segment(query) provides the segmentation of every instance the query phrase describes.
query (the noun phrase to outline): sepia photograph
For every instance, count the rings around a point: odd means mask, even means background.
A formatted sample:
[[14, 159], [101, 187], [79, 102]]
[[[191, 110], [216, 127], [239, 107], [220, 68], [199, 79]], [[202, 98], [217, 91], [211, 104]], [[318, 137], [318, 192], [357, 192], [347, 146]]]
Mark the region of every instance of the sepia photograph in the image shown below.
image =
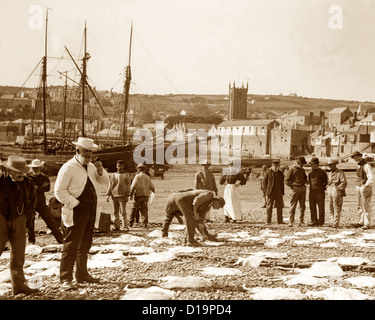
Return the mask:
[[245, 301], [274, 300], [375, 300], [375, 216], [372, 212], [372, 194], [375, 170], [375, 89], [375, 2], [371, 0], [107, 0], [0, 0], [0, 300], [37, 301], [85, 300], [136, 301], [133, 312], [137, 317], [240, 316]]

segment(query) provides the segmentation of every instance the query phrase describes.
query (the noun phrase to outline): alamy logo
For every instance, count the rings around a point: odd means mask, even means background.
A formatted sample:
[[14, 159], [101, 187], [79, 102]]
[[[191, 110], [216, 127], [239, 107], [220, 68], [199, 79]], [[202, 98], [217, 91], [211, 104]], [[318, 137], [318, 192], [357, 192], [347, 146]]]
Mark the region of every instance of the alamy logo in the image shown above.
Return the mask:
[[343, 10], [341, 6], [337, 5], [331, 5], [329, 9], [329, 14], [331, 15], [328, 22], [329, 28], [332, 30], [339, 30], [343, 29]]
[[43, 10], [41, 6], [37, 5], [33, 5], [29, 7], [29, 11], [28, 11], [31, 16], [29, 19], [28, 24], [29, 28], [33, 30], [41, 30], [43, 27]]
[[[181, 129], [175, 128], [165, 131], [165, 125], [163, 121], [156, 121], [155, 138], [151, 130], [145, 129], [139, 129], [133, 134], [133, 142], [140, 142], [133, 151], [133, 158], [136, 164], [141, 163], [151, 164], [155, 162], [159, 163], [178, 164], [202, 164], [208, 162], [214, 165], [228, 164], [232, 164], [232, 170], [238, 172], [241, 167], [241, 149], [242, 135], [237, 135], [223, 134], [219, 135], [217, 130], [211, 130], [207, 131], [203, 129], [196, 130], [191, 128], [185, 132]], [[230, 146], [236, 146], [232, 149]]]

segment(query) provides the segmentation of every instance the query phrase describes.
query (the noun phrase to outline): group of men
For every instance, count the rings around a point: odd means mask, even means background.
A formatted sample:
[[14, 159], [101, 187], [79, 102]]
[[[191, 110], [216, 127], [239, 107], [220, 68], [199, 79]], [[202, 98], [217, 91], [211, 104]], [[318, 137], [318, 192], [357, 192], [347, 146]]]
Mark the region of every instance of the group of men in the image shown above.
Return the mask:
[[[89, 274], [87, 266], [88, 254], [92, 244], [97, 208], [98, 198], [97, 194], [99, 187], [108, 187], [107, 200], [112, 198], [115, 212], [115, 229], [119, 229], [120, 223], [119, 215], [121, 211], [125, 232], [128, 228], [126, 213], [126, 201], [135, 198], [129, 223], [130, 227], [141, 212], [143, 226], [147, 229], [148, 217], [148, 210], [147, 205], [150, 195], [155, 192], [155, 188], [150, 178], [146, 173], [146, 166], [142, 164], [137, 165], [137, 173], [131, 181], [124, 171], [124, 161], [117, 161], [117, 173], [109, 174], [103, 167], [99, 158], [93, 158], [93, 152], [97, 151], [99, 147], [91, 138], [81, 137], [74, 144], [76, 148], [76, 154], [60, 168], [55, 182], [52, 206], [57, 203], [61, 205], [61, 232], [58, 225], [46, 203], [45, 192], [50, 191], [50, 182], [48, 177], [40, 172], [44, 164], [36, 158], [29, 166], [23, 157], [12, 155], [8, 157], [7, 161], [1, 162], [2, 173], [0, 177], [0, 256], [4, 250], [6, 242], [10, 242], [11, 249], [10, 256], [10, 268], [13, 294], [32, 294], [39, 290], [28, 287], [24, 274], [23, 267], [25, 260], [26, 234], [29, 234], [29, 243], [35, 243], [34, 221], [36, 212], [42, 217], [58, 242], [63, 244], [60, 265], [60, 282], [61, 290], [66, 291], [77, 289], [73, 283], [73, 274], [75, 265], [75, 279], [77, 283], [96, 283], [101, 280]], [[204, 224], [205, 215], [211, 207], [218, 208], [223, 206], [223, 199], [216, 196], [213, 192], [205, 190], [198, 190], [194, 192], [182, 192], [168, 200], [166, 215], [183, 217], [187, 227], [186, 241], [188, 245], [196, 246], [198, 242], [194, 241], [195, 229], [199, 230], [206, 238], [210, 237]]]
[[[39, 290], [28, 287], [23, 270], [25, 258], [26, 236], [27, 231], [30, 243], [35, 243], [34, 226], [35, 213], [38, 212], [52, 232], [57, 242], [63, 244], [60, 267], [60, 281], [62, 290], [72, 290], [77, 288], [72, 284], [74, 267], [76, 283], [95, 283], [101, 280], [89, 274], [87, 266], [88, 254], [92, 244], [98, 199], [97, 193], [99, 187], [107, 187], [107, 200], [113, 199], [115, 219], [115, 229], [120, 229], [120, 211], [123, 219], [124, 231], [129, 230], [126, 214], [126, 203], [129, 198], [134, 200], [129, 226], [132, 225], [139, 211], [141, 212], [143, 226], [147, 229], [148, 217], [147, 205], [150, 195], [155, 192], [155, 188], [146, 172], [146, 166], [142, 164], [137, 165], [137, 174], [131, 179], [125, 171], [123, 161], [118, 161], [116, 173], [109, 174], [103, 167], [99, 158], [93, 158], [93, 153], [99, 148], [91, 138], [80, 137], [77, 142], [73, 142], [76, 148], [76, 154], [60, 168], [54, 187], [55, 202], [61, 203], [61, 231], [46, 204], [44, 193], [50, 190], [49, 178], [41, 173], [44, 164], [36, 158], [29, 166], [24, 158], [14, 155], [8, 157], [7, 161], [1, 162], [2, 172], [0, 176], [0, 256], [8, 239], [11, 245], [10, 266], [13, 294], [21, 293], [30, 294]], [[319, 167], [319, 158], [311, 158], [311, 171], [307, 176], [304, 167], [306, 163], [305, 157], [298, 157], [296, 166], [292, 167], [285, 176], [279, 168], [281, 160], [277, 159], [272, 160], [272, 167], [266, 172], [262, 181], [267, 199], [267, 223], [271, 223], [273, 206], [277, 208], [277, 223], [284, 223], [282, 215], [284, 184], [291, 188], [291, 205], [289, 223], [293, 226], [297, 204], [300, 206], [300, 223], [304, 223], [306, 185], [310, 186], [309, 200], [311, 215], [311, 225], [319, 226], [325, 223], [324, 203], [326, 190], [330, 201], [329, 209], [333, 217], [333, 226], [338, 228], [347, 181], [344, 172], [337, 168], [337, 160], [331, 160], [328, 164], [330, 170], [328, 174]], [[186, 224], [186, 244], [192, 246], [200, 245], [195, 239], [196, 230], [201, 234], [203, 239], [213, 240], [214, 236], [209, 234], [205, 224], [210, 209], [225, 208], [226, 199], [219, 196], [215, 180], [212, 173], [208, 170], [209, 164], [205, 164], [202, 171], [196, 174], [194, 189], [170, 194], [167, 200], [165, 217], [162, 229], [162, 236], [167, 237], [170, 224], [175, 217]], [[358, 225], [367, 229], [370, 224], [372, 186], [373, 178], [371, 168], [362, 157], [362, 153], [356, 152], [351, 157], [358, 163], [357, 182], [358, 205], [360, 217]], [[233, 195], [228, 192], [227, 201], [234, 213]], [[241, 177], [236, 171], [236, 180], [243, 186], [247, 179]], [[236, 182], [225, 178], [226, 183], [230, 186]]]
[[[304, 167], [307, 163], [305, 157], [298, 156], [295, 165], [284, 175], [280, 168], [280, 159], [272, 159], [272, 167], [267, 170], [262, 180], [262, 187], [265, 192], [266, 198], [267, 217], [266, 222], [270, 225], [272, 218], [272, 210], [275, 206], [277, 213], [277, 222], [284, 225], [283, 216], [283, 197], [285, 193], [285, 184], [291, 189], [290, 198], [289, 226], [293, 226], [295, 222], [295, 217], [297, 205], [299, 205], [299, 226], [304, 225], [304, 221], [306, 205], [306, 194], [307, 186], [309, 186], [309, 192], [308, 196], [311, 218], [311, 222], [308, 226], [323, 226], [325, 222], [325, 200], [327, 195], [329, 202], [329, 209], [332, 219], [332, 228], [338, 228], [339, 227], [344, 198], [346, 194], [347, 181], [345, 173], [337, 167], [338, 159], [329, 159], [328, 164], [329, 169], [326, 173], [319, 165], [319, 160], [316, 156], [310, 159], [311, 170], [307, 175]], [[355, 227], [360, 227], [364, 229], [368, 229], [370, 225], [373, 176], [372, 170], [370, 164], [366, 162], [362, 155], [359, 151], [355, 151], [351, 156], [357, 164], [356, 176], [357, 174], [356, 184], [357, 200], [359, 220]]]
[[[54, 187], [55, 203], [61, 204], [61, 231], [52, 213], [46, 204], [45, 192], [50, 191], [50, 182], [48, 177], [40, 172], [44, 164], [36, 158], [28, 166], [25, 158], [15, 155], [10, 155], [6, 161], [1, 162], [0, 189], [0, 256], [4, 250], [6, 242], [10, 241], [10, 268], [13, 294], [29, 294], [39, 291], [28, 286], [24, 276], [23, 266], [25, 259], [26, 236], [28, 232], [29, 244], [35, 243], [34, 221], [36, 212], [41, 216], [55, 237], [57, 242], [63, 244], [60, 267], [61, 290], [70, 290], [76, 287], [72, 284], [74, 264], [76, 265], [75, 276], [77, 283], [87, 282], [92, 283], [101, 281], [89, 274], [87, 268], [88, 253], [91, 248], [98, 201], [97, 196], [98, 188], [108, 186], [110, 182], [108, 173], [103, 167], [100, 159], [93, 159], [93, 152], [99, 148], [91, 138], [80, 137], [77, 142], [73, 142], [76, 148], [76, 154], [62, 166], [58, 173]], [[144, 178], [145, 165], [138, 165], [139, 174], [134, 177], [129, 193], [130, 198], [134, 197], [135, 209], [140, 209], [143, 219], [144, 226], [147, 226], [147, 200], [142, 191], [145, 184], [149, 178]], [[119, 202], [123, 200], [121, 197], [117, 199], [122, 190], [111, 189], [110, 195]], [[149, 191], [155, 191], [151, 182]], [[121, 168], [117, 171], [122, 173]]]

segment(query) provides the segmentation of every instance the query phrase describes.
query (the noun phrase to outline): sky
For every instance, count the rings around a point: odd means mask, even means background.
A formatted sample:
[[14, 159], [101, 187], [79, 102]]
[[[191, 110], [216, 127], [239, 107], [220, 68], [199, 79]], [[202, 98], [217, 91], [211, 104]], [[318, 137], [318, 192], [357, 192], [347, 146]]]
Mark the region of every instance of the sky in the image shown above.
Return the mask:
[[38, 85], [40, 70], [30, 75], [44, 54], [45, 18], [48, 7], [47, 49], [48, 65], [48, 85], [64, 85], [64, 78], [60, 78], [58, 72], [68, 71], [69, 76], [78, 80], [78, 74], [65, 50], [65, 45], [77, 60], [82, 57], [84, 26], [87, 25], [87, 50], [91, 57], [87, 66], [90, 85], [100, 90], [111, 90], [122, 93], [124, 69], [129, 63], [130, 28], [133, 22], [131, 58], [132, 81], [131, 93], [154, 94], [228, 94], [229, 83], [235, 82], [237, 86], [249, 84], [248, 94], [285, 95], [292, 93], [305, 97], [363, 101], [375, 101], [375, 21], [375, 1], [371, 0], [63, 0], [0, 0], [0, 85], [22, 86], [30, 87]]

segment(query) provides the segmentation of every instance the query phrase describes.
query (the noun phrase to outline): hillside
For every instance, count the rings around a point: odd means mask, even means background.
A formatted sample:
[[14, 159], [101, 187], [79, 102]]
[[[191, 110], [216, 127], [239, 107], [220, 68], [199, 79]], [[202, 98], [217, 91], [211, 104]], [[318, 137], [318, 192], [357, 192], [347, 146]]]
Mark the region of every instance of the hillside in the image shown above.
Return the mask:
[[[250, 110], [256, 112], [273, 111], [280, 114], [281, 113], [291, 112], [299, 109], [304, 110], [309, 110], [313, 112], [325, 111], [326, 114], [334, 108], [345, 107], [349, 107], [353, 112], [357, 110], [360, 103], [363, 110], [371, 111], [375, 111], [375, 102], [368, 102], [326, 99], [322, 99], [294, 96], [270, 95], [259, 95], [248, 93], [248, 106]], [[214, 111], [218, 111], [226, 113], [229, 105], [228, 94], [216, 95], [173, 94], [161, 95], [133, 94], [130, 98], [130, 108], [141, 108], [136, 111], [146, 110], [151, 108], [154, 111], [162, 111], [169, 112], [172, 110], [178, 112], [183, 109], [187, 111], [194, 112], [192, 106], [197, 105], [207, 105]], [[4, 86], [0, 86], [0, 96], [6, 94], [15, 94], [19, 89], [19, 87]], [[98, 91], [99, 100], [108, 100], [108, 91]], [[121, 105], [121, 94], [114, 93], [115, 104]], [[23, 88], [24, 91], [32, 90], [32, 88]], [[105, 106], [109, 111], [113, 107]]]
[[[249, 93], [248, 96], [248, 107], [252, 110], [257, 112], [272, 111], [279, 113], [291, 112], [299, 109], [304, 110], [309, 110], [315, 113], [321, 111], [325, 111], [326, 114], [334, 108], [349, 107], [353, 112], [357, 110], [360, 104], [363, 110], [373, 110], [375, 113], [375, 103], [373, 102], [350, 101], [344, 100], [323, 99], [303, 97], [299, 97], [275, 95], [257, 95]], [[204, 95], [181, 94], [177, 95], [137, 95], [137, 99], [140, 101], [156, 104], [161, 104], [180, 105], [186, 103], [186, 101], [191, 100], [198, 97], [204, 99], [210, 107], [215, 107], [226, 112], [229, 104], [228, 95]]]

